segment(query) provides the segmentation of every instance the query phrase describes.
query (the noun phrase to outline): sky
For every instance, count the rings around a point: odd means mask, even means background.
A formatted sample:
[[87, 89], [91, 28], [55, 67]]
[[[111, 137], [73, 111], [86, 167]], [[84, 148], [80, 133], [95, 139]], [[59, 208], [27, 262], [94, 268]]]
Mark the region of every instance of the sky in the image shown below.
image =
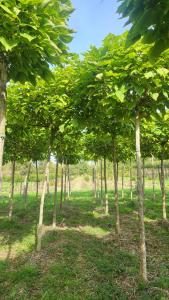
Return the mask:
[[73, 40], [69, 46], [71, 51], [78, 53], [82, 53], [89, 49], [89, 45], [94, 45], [98, 47], [100, 46], [102, 41], [108, 33], [113, 33], [117, 35], [120, 34], [126, 30], [124, 27], [125, 20], [120, 20], [120, 16], [116, 12], [119, 4], [117, 0], [72, 0], [73, 5], [75, 10], [70, 19], [70, 28], [76, 30]]

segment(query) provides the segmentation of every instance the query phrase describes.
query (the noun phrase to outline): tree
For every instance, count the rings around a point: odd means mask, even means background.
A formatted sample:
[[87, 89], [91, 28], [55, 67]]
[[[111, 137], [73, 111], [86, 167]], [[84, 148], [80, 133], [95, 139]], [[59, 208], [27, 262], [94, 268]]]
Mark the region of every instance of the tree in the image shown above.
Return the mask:
[[143, 0], [145, 1], [139, 0], [131, 1], [125, 0], [119, 0], [119, 2], [122, 2], [117, 11], [124, 17], [128, 17], [128, 20], [126, 24], [133, 24], [129, 32], [127, 40], [127, 45], [131, 45], [133, 44], [142, 37], [144, 42], [152, 45], [151, 49], [150, 54], [152, 58], [156, 58], [158, 56], [164, 51], [169, 48], [169, 2], [161, 0], [157, 1]]
[[50, 64], [56, 64], [59, 62], [61, 54], [65, 52], [67, 48], [64, 45], [72, 39], [71, 35], [72, 31], [67, 28], [67, 23], [69, 16], [73, 9], [72, 8], [70, 0], [60, 1], [62, 0], [53, 0], [49, 1], [43, 0], [18, 0], [6, 0], [0, 2], [0, 15], [2, 24], [0, 30], [0, 186], [2, 179], [2, 173], [3, 153], [5, 134], [6, 112], [6, 87], [7, 83], [11, 78], [15, 81], [21, 81], [22, 83], [29, 81], [35, 84], [37, 75], [47, 79], [51, 75], [50, 68]]
[[[152, 65], [148, 58], [149, 47], [146, 46], [139, 42], [132, 47], [125, 49], [126, 33], [118, 37], [110, 34], [104, 39], [103, 46], [99, 49], [93, 48], [86, 54], [85, 58], [87, 61], [86, 66], [87, 72], [83, 71], [85, 61], [80, 69], [80, 74], [82, 73], [77, 96], [77, 105], [81, 104], [81, 110], [78, 111], [78, 119], [83, 114], [87, 118], [87, 122], [93, 124], [98, 124], [98, 120], [105, 127], [105, 132], [112, 133], [112, 141], [115, 141], [120, 132], [118, 123], [124, 124], [121, 128], [122, 132], [127, 132], [127, 128], [126, 124], [129, 124], [128, 133], [133, 122], [135, 125], [135, 139], [137, 162], [137, 176], [138, 208], [140, 240], [140, 273], [143, 280], [147, 281], [146, 254], [145, 234], [144, 221], [143, 194], [142, 167], [140, 145], [140, 125], [143, 118], [147, 118], [156, 113], [157, 109], [163, 111], [168, 103], [167, 83], [168, 73], [167, 53], [160, 57], [156, 64]], [[104, 115], [104, 110], [107, 113]]]

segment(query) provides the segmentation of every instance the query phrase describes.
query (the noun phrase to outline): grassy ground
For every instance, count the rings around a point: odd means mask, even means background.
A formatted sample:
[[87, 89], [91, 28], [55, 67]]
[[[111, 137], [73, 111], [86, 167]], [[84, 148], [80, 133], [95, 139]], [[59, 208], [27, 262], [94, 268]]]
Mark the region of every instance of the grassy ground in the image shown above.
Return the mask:
[[[162, 300], [169, 299], [169, 227], [167, 222], [158, 221], [162, 218], [161, 198], [160, 190], [157, 194], [156, 201], [152, 201], [151, 191], [147, 189], [145, 200], [145, 212], [147, 249], [149, 282], [145, 285], [140, 281], [139, 274], [138, 243], [139, 239], [137, 217], [137, 202], [128, 200], [129, 194], [125, 191], [125, 201], [120, 201], [121, 224], [122, 234], [118, 241], [114, 231], [114, 218], [113, 195], [109, 194], [110, 204], [110, 216], [105, 216], [98, 199], [96, 204], [89, 192], [72, 193], [71, 200], [64, 202], [63, 210], [57, 214], [57, 230], [48, 232], [43, 239], [42, 250], [39, 254], [35, 252], [35, 236], [39, 204], [33, 195], [29, 196], [28, 207], [25, 212], [22, 196], [16, 196], [13, 222], [9, 222], [5, 215], [7, 208], [7, 198], [3, 197], [0, 204], [1, 211], [0, 224], [0, 300], [31, 300], [35, 299], [52, 300], [106, 300], [145, 299]], [[52, 221], [52, 195], [46, 199], [45, 208], [45, 225], [50, 225]]]

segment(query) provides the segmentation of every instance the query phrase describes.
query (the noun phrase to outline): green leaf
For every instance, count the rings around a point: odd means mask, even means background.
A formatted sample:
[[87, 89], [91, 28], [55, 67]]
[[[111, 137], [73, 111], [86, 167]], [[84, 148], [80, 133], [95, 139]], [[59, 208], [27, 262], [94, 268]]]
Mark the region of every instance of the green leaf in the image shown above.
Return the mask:
[[168, 75], [169, 71], [169, 70], [163, 67], [161, 67], [157, 69], [157, 73], [161, 76], [166, 77]]
[[117, 98], [120, 102], [124, 102], [125, 97], [124, 93], [120, 90], [116, 90], [115, 93], [115, 94]]
[[20, 33], [21, 36], [25, 38], [30, 42], [36, 38], [35, 36], [31, 36], [30, 34], [24, 33]]
[[96, 75], [96, 77], [99, 81], [100, 80], [103, 78], [103, 73], [100, 73]]
[[164, 97], [168, 99], [168, 93], [164, 91], [163, 92]]
[[14, 48], [16, 45], [17, 47], [17, 42], [15, 41], [16, 42], [11, 42], [10, 40], [10, 42], [5, 39], [5, 38], [1, 36], [0, 38], [0, 42], [4, 47], [6, 51], [11, 51], [13, 47]]
[[116, 73], [111, 70], [110, 71], [106, 71], [105, 74], [107, 77], [112, 77], [112, 76], [116, 77], [118, 74]]
[[13, 17], [16, 18], [18, 18], [17, 15], [16, 15], [6, 6], [0, 3], [0, 7], [7, 13]]
[[151, 93], [151, 97], [156, 101], [158, 98], [159, 94], [157, 93]]
[[65, 125], [64, 124], [60, 126], [59, 129], [60, 132], [63, 133], [65, 129]]
[[154, 77], [154, 75], [155, 75], [153, 71], [150, 71], [144, 74], [144, 75], [146, 79], [148, 79]]
[[165, 39], [160, 39], [156, 41], [154, 46], [151, 48], [150, 53], [150, 60], [154, 61], [154, 59], [155, 59], [164, 51], [169, 47], [169, 40], [166, 41]]

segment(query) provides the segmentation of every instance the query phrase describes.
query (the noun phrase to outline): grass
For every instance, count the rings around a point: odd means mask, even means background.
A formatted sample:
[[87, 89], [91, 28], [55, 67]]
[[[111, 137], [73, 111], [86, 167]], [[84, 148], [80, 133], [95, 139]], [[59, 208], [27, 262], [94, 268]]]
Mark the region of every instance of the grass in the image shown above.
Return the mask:
[[[110, 216], [105, 216], [99, 200], [95, 202], [92, 198], [91, 192], [74, 192], [69, 201], [65, 201], [61, 212], [58, 208], [57, 221], [57, 230], [50, 231], [43, 237], [42, 250], [39, 254], [35, 250], [35, 235], [38, 216], [39, 201], [33, 195], [29, 195], [27, 211], [25, 210], [22, 197], [18, 195], [15, 196], [14, 218], [10, 223], [5, 214], [8, 199], [4, 197], [1, 201], [0, 230], [0, 300], [32, 300], [36, 299], [51, 300], [118, 300], [135, 299], [146, 300], [150, 299], [161, 300], [169, 299], [169, 223], [160, 221], [162, 217], [161, 191], [157, 191], [156, 199], [153, 203], [151, 190], [147, 188], [145, 198], [145, 216], [149, 281], [146, 285], [142, 283], [139, 277], [139, 269], [138, 246], [139, 239], [137, 217], [137, 201], [129, 199], [129, 192], [125, 190], [125, 201], [120, 200], [121, 227], [122, 232], [119, 240], [114, 232], [115, 224], [113, 193], [109, 194]], [[52, 222], [52, 194], [45, 200], [45, 210], [44, 223], [49, 226]]]

